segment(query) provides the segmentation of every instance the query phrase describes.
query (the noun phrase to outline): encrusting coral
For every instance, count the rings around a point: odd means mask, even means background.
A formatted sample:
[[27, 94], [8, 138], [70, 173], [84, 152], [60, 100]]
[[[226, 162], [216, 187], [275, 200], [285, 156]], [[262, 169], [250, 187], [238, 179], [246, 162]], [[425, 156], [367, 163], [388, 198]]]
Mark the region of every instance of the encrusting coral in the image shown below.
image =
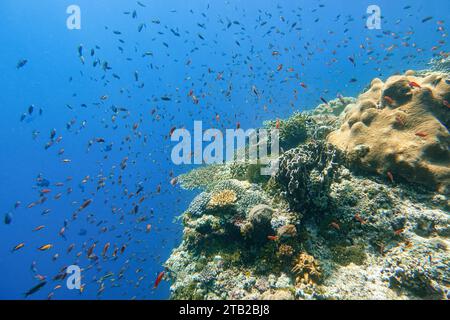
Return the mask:
[[421, 184], [444, 193], [450, 192], [450, 136], [448, 130], [450, 123], [450, 82], [443, 73], [432, 73], [425, 77], [415, 77], [413, 72], [408, 72], [404, 75], [390, 77], [385, 83], [379, 79], [374, 79], [369, 90], [361, 95], [356, 103], [348, 106], [343, 115], [343, 123], [340, 129], [331, 133], [326, 139], [338, 148], [346, 153], [351, 163], [356, 167], [365, 169], [388, 177], [392, 181], [400, 177], [405, 180]]

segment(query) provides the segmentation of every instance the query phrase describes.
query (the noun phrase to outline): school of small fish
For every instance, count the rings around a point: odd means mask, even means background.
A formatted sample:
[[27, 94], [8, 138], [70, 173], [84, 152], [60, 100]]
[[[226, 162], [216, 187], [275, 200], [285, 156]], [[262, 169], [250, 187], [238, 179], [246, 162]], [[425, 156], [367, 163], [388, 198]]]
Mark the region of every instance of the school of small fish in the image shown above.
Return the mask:
[[[82, 266], [82, 283], [79, 293], [94, 292], [100, 298], [105, 291], [128, 285], [136, 288], [136, 293], [125, 289], [122, 297], [132, 299], [151, 298], [151, 293], [158, 289], [162, 281], [170, 279], [162, 264], [171, 249], [171, 242], [165, 241], [162, 247], [151, 244], [155, 234], [180, 236], [181, 228], [162, 223], [180, 213], [173, 214], [173, 205], [186, 205], [176, 189], [178, 168], [169, 169], [171, 140], [173, 131], [193, 126], [184, 119], [201, 120], [212, 128], [239, 128], [268, 119], [277, 119], [277, 129], [285, 111], [298, 109], [307, 104], [327, 103], [345, 91], [358, 92], [352, 85], [365, 85], [357, 77], [360, 66], [368, 66], [374, 72], [367, 78], [380, 77], [398, 67], [390, 60], [398, 58], [412, 65], [429, 60], [430, 56], [445, 58], [449, 56], [446, 40], [445, 22], [427, 15], [422, 17], [419, 8], [405, 5], [403, 15], [417, 15], [417, 26], [403, 24], [401, 19], [391, 21], [383, 17], [384, 30], [370, 33], [356, 46], [351, 32], [357, 24], [364, 25], [367, 15], [356, 17], [346, 14], [343, 8], [328, 25], [327, 37], [322, 39], [307, 35], [310, 28], [325, 28], [322, 22], [327, 1], [318, 1], [314, 8], [290, 7], [275, 3], [273, 10], [246, 9], [227, 1], [227, 11], [221, 12], [213, 11], [213, 1], [201, 10], [167, 10], [169, 15], [182, 15], [189, 23], [177, 22], [177, 18], [165, 20], [152, 10], [151, 1], [138, 1], [121, 14], [131, 28], [122, 30], [112, 24], [104, 27], [104, 37], [96, 43], [83, 43], [74, 48], [73, 58], [79, 62], [79, 73], [67, 75], [69, 86], [80, 81], [93, 84], [88, 93], [102, 89], [88, 101], [80, 101], [86, 94], [73, 93], [63, 106], [71, 116], [44, 131], [33, 127], [39, 119], [46, 116], [46, 108], [37, 101], [23, 109], [17, 120], [31, 129], [32, 140], [57, 160], [51, 164], [56, 174], [36, 173], [36, 180], [30, 184], [36, 197], [29, 199], [16, 199], [4, 215], [4, 224], [13, 229], [15, 221], [27, 214], [41, 215], [42, 222], [29, 230], [30, 237], [17, 240], [10, 254], [34, 257], [30, 262], [33, 280], [23, 294], [28, 297], [46, 289], [47, 299], [57, 298], [58, 291], [66, 285], [68, 261]], [[415, 27], [423, 25], [435, 30], [437, 41], [430, 47], [423, 47], [415, 37]], [[53, 261], [55, 273], [41, 273], [37, 257], [43, 256]], [[339, 90], [327, 89], [332, 83], [331, 79], [345, 72], [352, 74]], [[22, 72], [37, 61], [21, 58], [16, 65], [17, 72]], [[327, 78], [317, 79], [318, 75], [308, 65], [320, 63]], [[85, 145], [82, 158], [75, 156], [81, 150], [65, 140], [80, 141]], [[148, 260], [159, 266], [158, 270], [147, 271], [142, 267]], [[202, 59], [205, 54], [228, 62], [219, 64]], [[65, 212], [52, 209], [54, 202], [64, 202]], [[383, 103], [393, 106], [397, 102], [385, 95]], [[135, 104], [135, 97], [144, 95], [146, 103]], [[416, 132], [417, 137], [426, 139], [426, 133]], [[357, 222], [366, 223], [359, 215], [354, 215]], [[166, 81], [165, 73], [171, 75], [172, 83]], [[419, 84], [411, 82], [411, 88], [420, 89]], [[166, 179], [155, 178], [155, 173], [162, 174]], [[388, 179], [394, 184], [394, 177], [388, 172]], [[337, 221], [329, 225], [339, 230]], [[277, 236], [268, 236], [269, 240], [278, 241]], [[158, 85], [150, 84], [148, 79], [154, 79]], [[114, 132], [128, 132], [123, 137]], [[70, 174], [56, 177], [62, 171]], [[168, 204], [167, 197], [176, 198]], [[239, 108], [239, 103], [251, 111]], [[405, 124], [399, 117], [398, 124]]]

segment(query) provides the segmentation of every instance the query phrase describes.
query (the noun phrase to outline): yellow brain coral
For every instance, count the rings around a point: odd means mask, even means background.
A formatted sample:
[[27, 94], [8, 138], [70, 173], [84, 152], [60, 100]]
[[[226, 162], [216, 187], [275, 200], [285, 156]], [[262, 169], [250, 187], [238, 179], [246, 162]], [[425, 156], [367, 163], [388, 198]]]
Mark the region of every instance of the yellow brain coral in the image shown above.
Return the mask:
[[232, 190], [224, 190], [217, 193], [213, 194], [208, 204], [209, 207], [224, 207], [232, 204], [236, 202], [237, 198], [236, 192]]
[[408, 71], [405, 75], [392, 76], [385, 83], [379, 79], [374, 79], [369, 90], [360, 95], [356, 103], [348, 106], [342, 115], [343, 123], [340, 129], [329, 134], [327, 140], [346, 153], [351, 163], [367, 170], [388, 176], [390, 180], [395, 180], [398, 176], [411, 182], [419, 183], [443, 193], [449, 193], [450, 177], [450, 138], [448, 128], [450, 124], [450, 81], [448, 75], [441, 73], [432, 73], [424, 77], [416, 77], [412, 71]]

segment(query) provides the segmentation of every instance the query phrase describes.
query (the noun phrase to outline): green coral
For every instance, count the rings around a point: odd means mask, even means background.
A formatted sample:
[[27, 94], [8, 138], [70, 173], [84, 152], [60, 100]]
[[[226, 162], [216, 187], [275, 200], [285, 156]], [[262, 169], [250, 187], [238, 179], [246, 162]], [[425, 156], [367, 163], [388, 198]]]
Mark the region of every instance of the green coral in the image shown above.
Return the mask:
[[313, 110], [312, 114], [315, 115], [326, 115], [339, 116], [349, 104], [357, 102], [356, 101], [356, 99], [352, 97], [341, 97], [330, 101], [326, 104], [321, 104]]
[[284, 150], [286, 150], [297, 147], [300, 144], [305, 142], [308, 137], [307, 131], [309, 116], [300, 112], [295, 112], [291, 117], [285, 120], [274, 120], [263, 123], [267, 129], [272, 129], [276, 128], [278, 122], [279, 130], [280, 147]]
[[204, 299], [203, 294], [198, 291], [197, 288], [197, 284], [196, 282], [192, 282], [187, 285], [179, 288], [171, 294], [170, 299], [173, 300], [202, 300]]
[[332, 255], [334, 261], [341, 265], [346, 266], [352, 263], [359, 265], [363, 265], [367, 258], [365, 250], [365, 246], [362, 244], [356, 244], [349, 246], [341, 245], [337, 245], [331, 248]]
[[255, 183], [262, 184], [266, 183], [269, 180], [270, 176], [265, 175], [261, 175], [261, 168], [268, 165], [259, 164], [259, 162], [254, 164], [252, 163], [235, 162], [230, 165], [230, 170], [232, 178], [243, 181], [247, 181], [251, 183]]

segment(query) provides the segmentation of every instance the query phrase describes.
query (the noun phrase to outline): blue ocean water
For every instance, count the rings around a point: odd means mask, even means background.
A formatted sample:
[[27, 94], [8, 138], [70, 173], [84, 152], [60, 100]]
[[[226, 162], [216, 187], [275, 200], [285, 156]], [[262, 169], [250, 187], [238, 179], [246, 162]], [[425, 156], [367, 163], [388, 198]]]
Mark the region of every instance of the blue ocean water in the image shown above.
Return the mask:
[[[144, 0], [140, 1], [98, 0], [53, 1], [3, 0], [0, 4], [2, 49], [0, 53], [1, 108], [0, 209], [2, 220], [0, 227], [0, 299], [22, 299], [27, 291], [46, 277], [47, 284], [29, 299], [61, 299], [168, 299], [170, 283], [164, 281], [154, 290], [153, 284], [170, 252], [180, 243], [182, 227], [176, 218], [185, 210], [195, 194], [172, 185], [171, 180], [193, 166], [174, 166], [170, 157], [173, 144], [168, 137], [172, 128], [192, 129], [194, 121], [203, 121], [204, 127], [235, 128], [237, 124], [244, 128], [260, 127], [265, 120], [288, 117], [293, 111], [315, 108], [324, 99], [334, 99], [337, 95], [356, 96], [376, 77], [384, 77], [410, 69], [424, 69], [430, 59], [448, 50], [447, 38], [443, 36], [450, 6], [449, 1], [376, 1], [338, 0], [272, 1]], [[68, 290], [64, 282], [51, 279], [72, 263], [82, 267], [84, 291]], [[381, 30], [366, 29], [367, 7], [374, 4], [380, 6], [382, 17]], [[68, 30], [66, 7], [75, 4], [81, 9], [81, 30]], [[95, 243], [96, 260], [88, 258], [86, 252]], [[105, 259], [100, 255], [106, 243], [111, 244]], [[77, 210], [88, 198], [93, 202], [83, 210]], [[36, 249], [45, 244], [53, 244], [47, 252]], [[21, 242], [26, 246], [12, 253], [13, 248]], [[13, 218], [10, 223], [2, 223], [6, 215]], [[116, 246], [119, 250], [115, 258], [111, 255]], [[18, 61], [28, 61], [18, 69]], [[110, 272], [113, 276], [99, 281]], [[258, 97], [251, 88], [257, 88]], [[42, 230], [32, 231], [42, 225]]]

